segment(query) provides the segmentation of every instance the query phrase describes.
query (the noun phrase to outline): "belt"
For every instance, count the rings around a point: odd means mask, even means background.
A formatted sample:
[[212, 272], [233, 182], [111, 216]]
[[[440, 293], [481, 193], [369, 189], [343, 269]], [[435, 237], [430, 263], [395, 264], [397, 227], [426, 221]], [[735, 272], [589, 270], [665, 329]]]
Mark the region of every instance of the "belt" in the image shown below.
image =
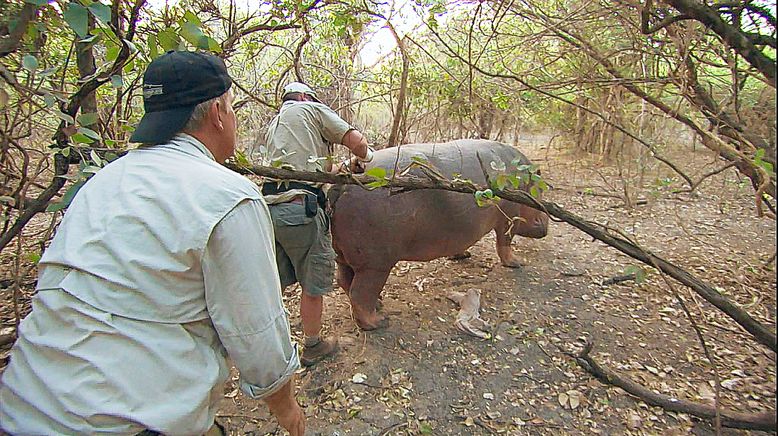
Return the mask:
[[294, 189], [299, 189], [307, 191], [316, 196], [317, 203], [322, 209], [326, 209], [326, 197], [322, 189], [308, 184], [291, 181], [292, 182], [286, 181], [280, 183], [269, 181], [262, 184], [262, 195], [276, 195]]

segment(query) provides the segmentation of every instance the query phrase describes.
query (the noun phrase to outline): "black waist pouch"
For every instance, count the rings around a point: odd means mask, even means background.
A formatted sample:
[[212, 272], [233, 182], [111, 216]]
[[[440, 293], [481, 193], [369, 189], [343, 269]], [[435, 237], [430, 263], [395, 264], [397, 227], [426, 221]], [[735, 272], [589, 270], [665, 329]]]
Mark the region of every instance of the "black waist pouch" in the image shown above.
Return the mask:
[[318, 200], [316, 195], [311, 193], [306, 193], [304, 197], [304, 201], [305, 213], [307, 217], [312, 217], [316, 216], [319, 205]]

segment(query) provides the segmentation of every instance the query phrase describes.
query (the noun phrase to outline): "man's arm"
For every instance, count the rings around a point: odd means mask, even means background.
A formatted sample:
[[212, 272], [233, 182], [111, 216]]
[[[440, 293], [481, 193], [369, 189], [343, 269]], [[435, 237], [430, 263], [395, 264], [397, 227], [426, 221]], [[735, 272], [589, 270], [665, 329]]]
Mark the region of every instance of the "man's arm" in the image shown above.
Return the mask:
[[361, 160], [369, 162], [372, 158], [372, 150], [369, 149], [367, 138], [358, 130], [354, 128], [341, 118], [337, 113], [327, 106], [323, 104], [315, 104], [314, 108], [318, 111], [321, 133], [324, 138], [333, 143], [339, 143], [344, 145], [355, 155]]
[[364, 135], [359, 131], [355, 129], [351, 129], [345, 134], [340, 142], [344, 145], [355, 155], [361, 159], [367, 158], [368, 150], [368, 142]]
[[207, 243], [202, 263], [208, 312], [221, 341], [240, 373], [240, 386], [244, 393], [253, 398], [265, 400], [281, 425], [295, 435], [295, 429], [304, 429], [304, 417], [293, 396], [293, 374], [300, 367], [297, 346], [291, 342], [288, 319], [283, 304], [275, 257], [272, 225], [267, 207], [259, 200], [246, 200], [238, 205], [216, 225]]

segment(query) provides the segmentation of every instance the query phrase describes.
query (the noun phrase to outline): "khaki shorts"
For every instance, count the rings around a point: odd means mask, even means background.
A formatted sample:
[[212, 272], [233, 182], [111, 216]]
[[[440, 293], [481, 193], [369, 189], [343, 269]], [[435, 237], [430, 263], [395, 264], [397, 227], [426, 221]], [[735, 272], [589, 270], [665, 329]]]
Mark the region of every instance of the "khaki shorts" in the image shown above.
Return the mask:
[[334, 266], [335, 253], [332, 247], [331, 236], [329, 229], [329, 219], [321, 208], [317, 208], [317, 214], [314, 218], [306, 216], [303, 204], [299, 203], [289, 202], [269, 206], [275, 233], [276, 258], [282, 287], [286, 287], [299, 281], [306, 294], [314, 296], [323, 295], [333, 290]]

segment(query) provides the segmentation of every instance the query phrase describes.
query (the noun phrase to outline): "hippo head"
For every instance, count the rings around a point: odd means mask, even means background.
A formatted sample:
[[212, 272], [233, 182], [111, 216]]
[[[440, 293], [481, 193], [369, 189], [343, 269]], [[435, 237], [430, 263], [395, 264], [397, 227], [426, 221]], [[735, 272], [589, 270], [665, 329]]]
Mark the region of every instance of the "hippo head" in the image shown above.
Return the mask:
[[522, 219], [515, 223], [512, 234], [532, 238], [542, 238], [547, 235], [549, 218], [546, 213], [525, 205], [519, 205], [519, 215]]

